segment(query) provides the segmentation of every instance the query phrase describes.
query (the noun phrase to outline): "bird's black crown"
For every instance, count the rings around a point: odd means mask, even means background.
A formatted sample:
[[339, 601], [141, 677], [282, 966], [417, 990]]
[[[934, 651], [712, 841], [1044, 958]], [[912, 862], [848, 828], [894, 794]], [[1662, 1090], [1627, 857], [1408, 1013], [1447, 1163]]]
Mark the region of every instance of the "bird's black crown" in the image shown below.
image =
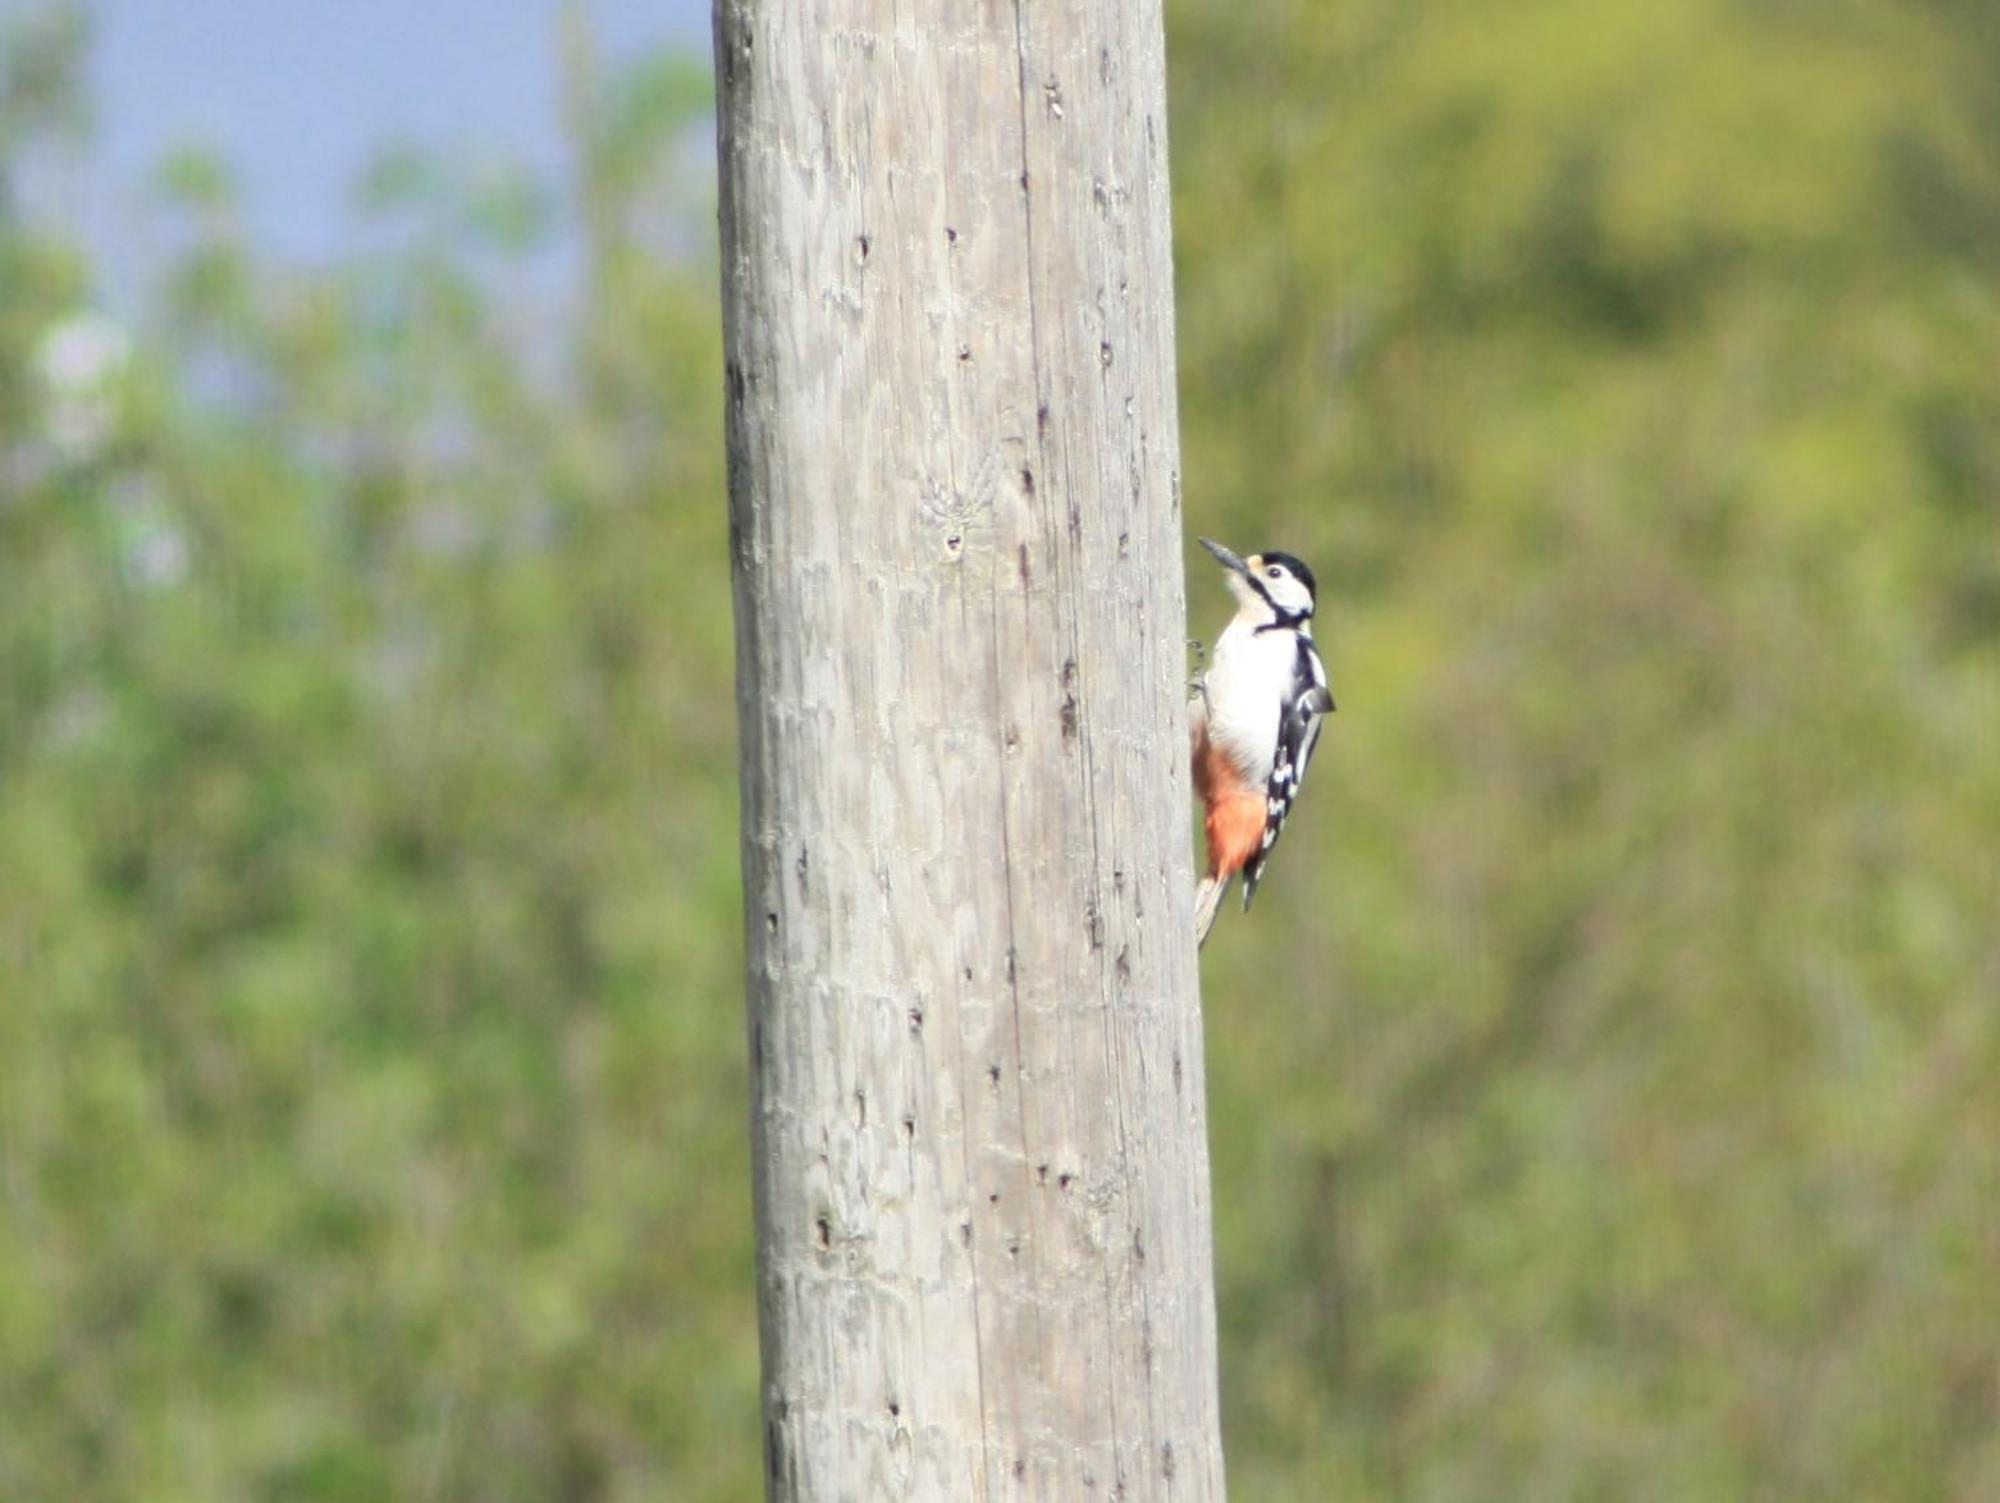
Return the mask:
[[1305, 585], [1308, 593], [1316, 603], [1317, 595], [1316, 579], [1310, 567], [1294, 555], [1281, 551], [1267, 551], [1260, 554], [1264, 563], [1280, 563]]

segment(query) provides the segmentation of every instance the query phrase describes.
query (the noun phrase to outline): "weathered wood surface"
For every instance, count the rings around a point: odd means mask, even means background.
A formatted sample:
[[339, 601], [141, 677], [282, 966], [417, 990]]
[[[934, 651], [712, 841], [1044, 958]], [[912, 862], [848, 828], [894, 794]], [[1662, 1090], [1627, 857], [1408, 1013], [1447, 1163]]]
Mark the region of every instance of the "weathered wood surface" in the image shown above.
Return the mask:
[[1221, 1498], [1206, 1128], [1185, 768], [1184, 627], [1161, 16], [1157, 0], [718, 0], [716, 17], [733, 539], [737, 594], [749, 1000], [769, 1492], [778, 1500]]

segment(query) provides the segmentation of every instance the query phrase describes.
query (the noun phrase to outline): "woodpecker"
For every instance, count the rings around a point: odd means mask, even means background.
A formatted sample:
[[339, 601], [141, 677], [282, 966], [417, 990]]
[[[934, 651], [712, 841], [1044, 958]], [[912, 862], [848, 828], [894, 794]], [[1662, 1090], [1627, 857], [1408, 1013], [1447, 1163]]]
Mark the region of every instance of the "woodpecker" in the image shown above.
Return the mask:
[[1242, 557], [1206, 537], [1200, 543], [1228, 570], [1227, 584], [1238, 603], [1238, 611], [1214, 646], [1209, 667], [1197, 680], [1190, 705], [1193, 783], [1204, 804], [1209, 865], [1196, 897], [1197, 943], [1204, 943], [1227, 888], [1240, 870], [1245, 881], [1243, 908], [1247, 910], [1303, 779], [1319, 733], [1321, 716], [1336, 709], [1324, 667], [1311, 635], [1317, 587], [1311, 570], [1292, 554], [1274, 551]]

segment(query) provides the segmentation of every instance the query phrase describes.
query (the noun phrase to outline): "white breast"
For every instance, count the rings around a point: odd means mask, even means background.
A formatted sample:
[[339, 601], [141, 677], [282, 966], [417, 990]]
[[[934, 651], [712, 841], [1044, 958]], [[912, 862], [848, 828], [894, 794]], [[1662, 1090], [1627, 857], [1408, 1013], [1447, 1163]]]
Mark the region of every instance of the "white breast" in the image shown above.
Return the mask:
[[1218, 640], [1205, 678], [1208, 734], [1230, 757], [1247, 780], [1260, 787], [1268, 780], [1274, 763], [1281, 707], [1296, 669], [1298, 647], [1293, 633], [1283, 630], [1256, 632], [1254, 621], [1239, 614]]

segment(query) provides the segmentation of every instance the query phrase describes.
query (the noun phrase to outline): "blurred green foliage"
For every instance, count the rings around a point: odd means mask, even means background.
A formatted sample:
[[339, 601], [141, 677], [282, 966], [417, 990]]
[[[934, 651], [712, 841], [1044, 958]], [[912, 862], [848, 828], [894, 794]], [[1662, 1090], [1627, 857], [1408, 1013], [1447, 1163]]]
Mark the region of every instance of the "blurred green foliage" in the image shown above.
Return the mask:
[[[1226, 917], [1205, 957], [1229, 1462], [1240, 1499], [1982, 1499], [2000, 1495], [2000, 28], [1979, 0], [1526, 0], [1503, 8], [1432, 0], [1178, 0], [1170, 9], [1185, 473], [1197, 529], [1313, 560], [1342, 708], [1256, 912]], [[130, 331], [95, 315], [89, 258], [29, 211], [22, 177], [87, 140], [78, 13], [48, 8], [14, 22], [0, 81], [0, 1499], [741, 1499], [758, 1490], [722, 469], [703, 71], [672, 56], [607, 69], [581, 29], [562, 48], [573, 157], [564, 182], [391, 144], [356, 189], [363, 251], [313, 273], [276, 263], [245, 235], [227, 162], [190, 150], [160, 167], [161, 277]], [[536, 319], [551, 243], [576, 244], [581, 293]], [[1197, 561], [1193, 630], [1212, 636], [1226, 601]]]
[[[710, 106], [683, 66], [575, 79], [575, 177], [553, 186], [391, 147], [361, 185], [362, 255], [321, 274], [275, 266], [244, 238], [228, 164], [191, 150], [161, 166], [156, 215], [172, 257], [130, 341], [87, 311], [92, 275], [79, 250], [16, 216], [0, 222], [0, 987], [0, 1499], [25, 1500], [741, 1497], [756, 1470], [755, 1357], [740, 1024], [729, 615], [713, 259], [678, 245], [713, 220], [698, 162]], [[524, 325], [557, 215], [576, 223], [591, 276], [557, 321]]]
[[[1225, 922], [1205, 955], [1231, 1475], [1242, 1498], [1987, 1499], [2000, 1485], [2000, 295], [2000, 13], [1981, 5], [1707, 0], [1678, 4], [1250, 0], [1224, 9], [1178, 4], [1172, 41], [1185, 467], [1193, 507], [1244, 547], [1277, 540], [1322, 566], [1323, 632], [1341, 698], [1306, 799], [1251, 923]], [[1222, 604], [1197, 573], [1196, 628]]]

